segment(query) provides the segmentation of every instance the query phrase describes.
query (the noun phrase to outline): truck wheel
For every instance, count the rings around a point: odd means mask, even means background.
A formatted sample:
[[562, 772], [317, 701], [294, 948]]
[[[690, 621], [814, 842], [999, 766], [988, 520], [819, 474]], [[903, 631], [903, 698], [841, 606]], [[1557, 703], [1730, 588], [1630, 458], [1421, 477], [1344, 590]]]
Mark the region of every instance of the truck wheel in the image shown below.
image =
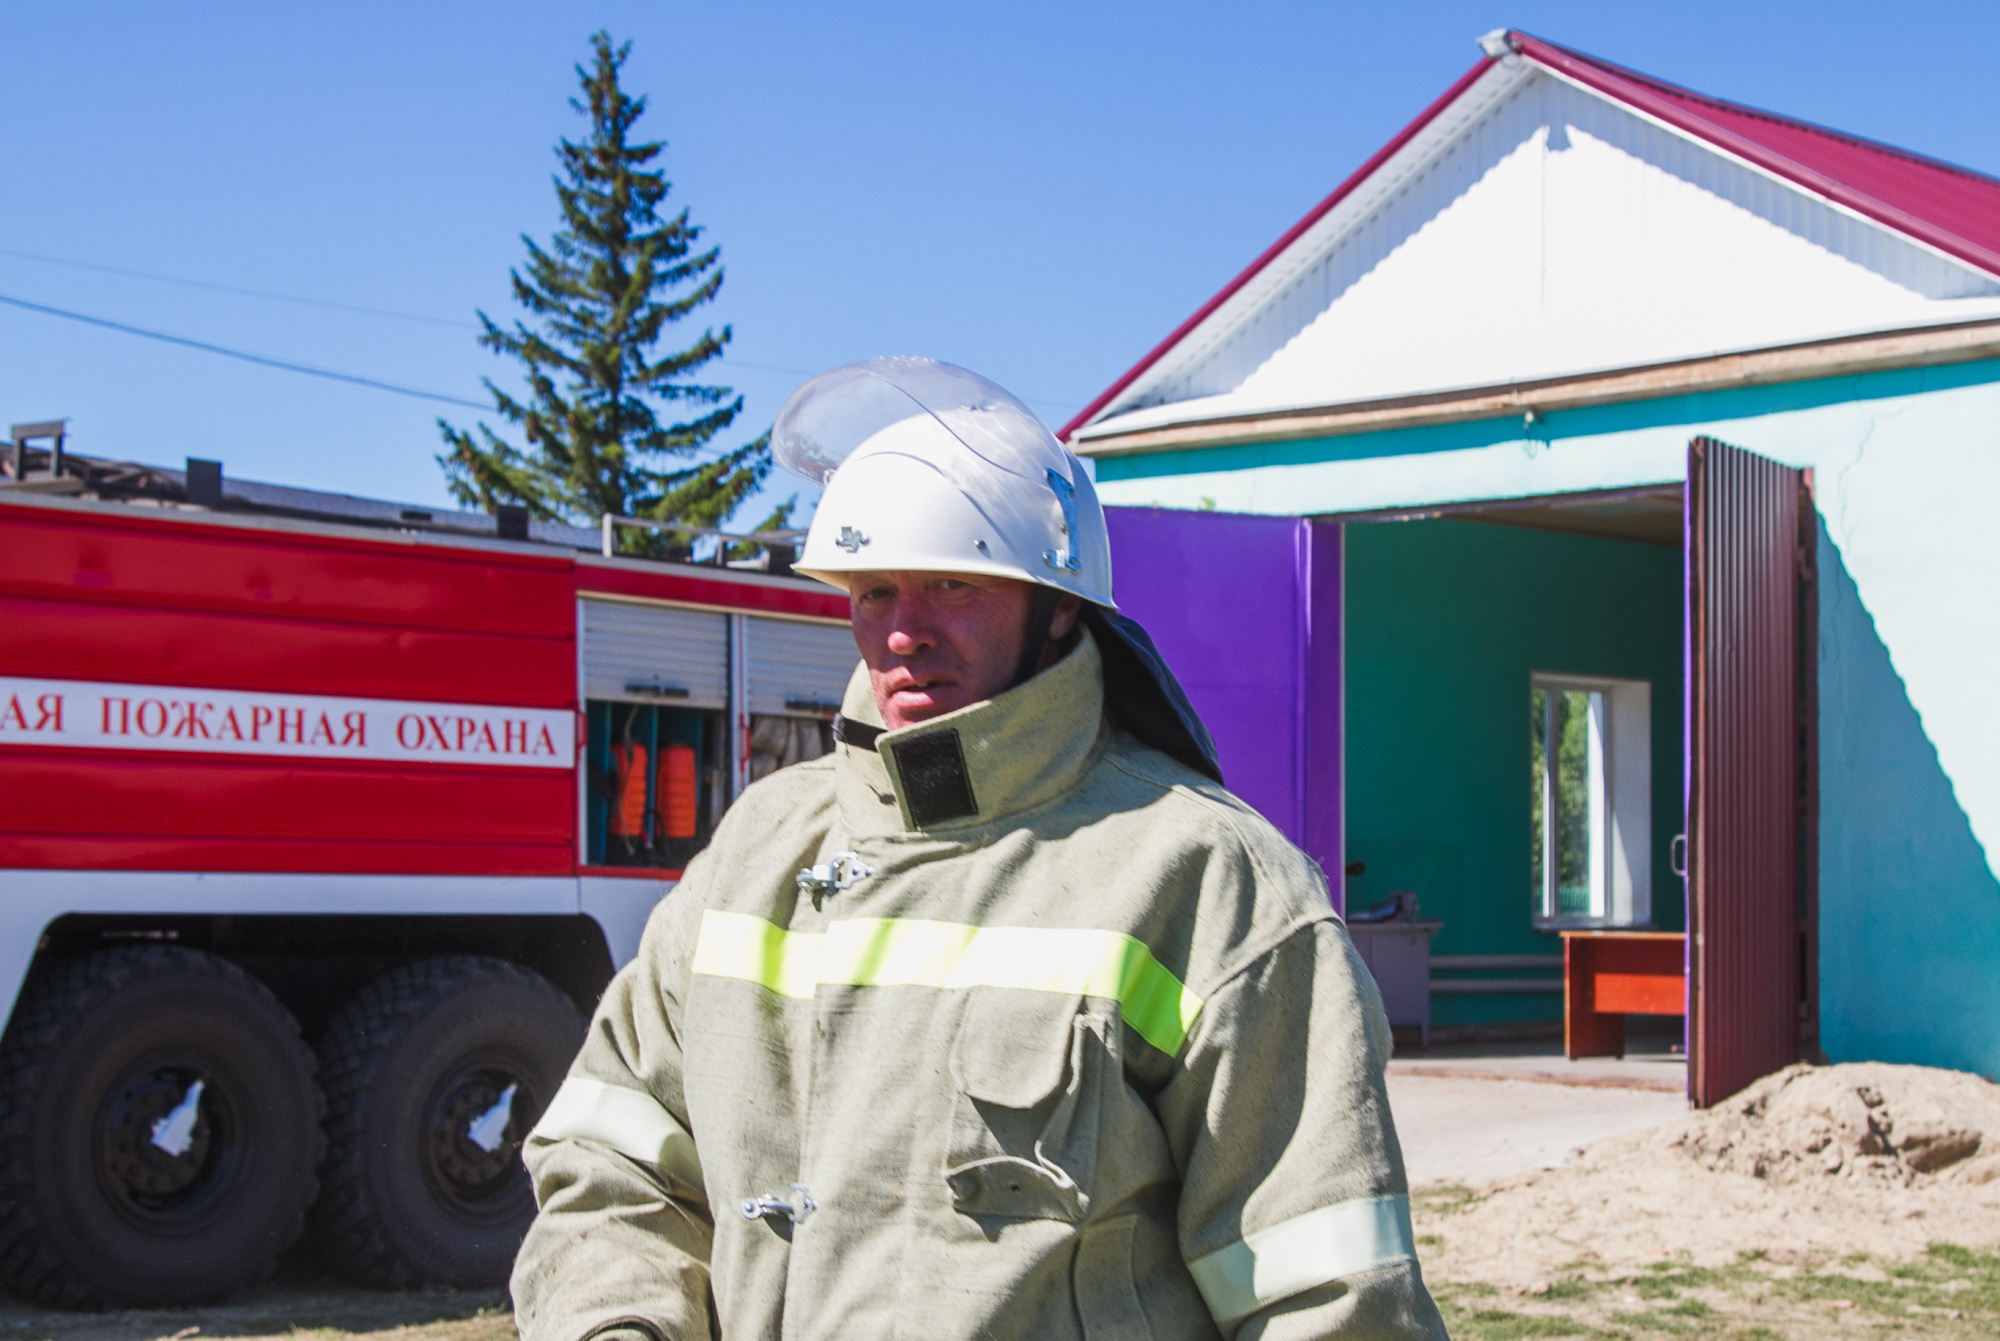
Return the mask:
[[313, 1060], [290, 1013], [263, 985], [224, 959], [186, 949], [149, 946], [104, 951], [64, 964], [21, 997], [0, 1047], [0, 1279], [17, 1298], [66, 1307], [206, 1302], [270, 1273], [278, 1257], [300, 1234], [324, 1144]]
[[319, 1047], [330, 1116], [325, 1192], [313, 1213], [315, 1236], [336, 1267], [363, 1283], [392, 1289], [431, 1284], [475, 1289], [503, 1284], [536, 1209], [519, 1146], [560, 1084], [583, 1039], [584, 1025], [568, 997], [534, 972], [496, 959], [452, 956], [401, 967], [363, 989], [331, 1022]]

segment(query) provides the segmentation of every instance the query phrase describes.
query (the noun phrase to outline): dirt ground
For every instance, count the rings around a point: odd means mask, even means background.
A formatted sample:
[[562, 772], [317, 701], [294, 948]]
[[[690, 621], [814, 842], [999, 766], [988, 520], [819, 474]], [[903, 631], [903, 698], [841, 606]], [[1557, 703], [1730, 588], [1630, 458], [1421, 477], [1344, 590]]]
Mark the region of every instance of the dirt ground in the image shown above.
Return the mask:
[[1689, 1335], [1760, 1338], [2000, 1336], [2000, 1087], [1974, 1076], [1912, 1067], [1859, 1064], [1825, 1068], [1795, 1067], [1763, 1080], [1719, 1107], [1591, 1145], [1573, 1160], [1478, 1185], [1433, 1184], [1418, 1190], [1413, 1210], [1425, 1272], [1460, 1338]]
[[198, 1308], [69, 1313], [31, 1307], [0, 1297], [0, 1341], [204, 1341], [208, 1339], [316, 1341], [366, 1337], [370, 1341], [514, 1341], [517, 1335], [505, 1292], [416, 1291], [401, 1293], [366, 1290], [340, 1284], [303, 1269], [286, 1268], [274, 1280], [248, 1289], [227, 1304]]
[[1799, 1066], [1766, 1078], [1721, 1106], [1644, 1131], [1597, 1143], [1572, 1162], [1499, 1180], [1476, 1190], [1439, 1189], [1418, 1201], [1437, 1209], [1422, 1215], [1439, 1244], [1426, 1257], [1428, 1269], [1444, 1277], [1506, 1285], [1533, 1284], [1577, 1261], [1598, 1262], [1606, 1272], [1640, 1269], [1665, 1259], [1718, 1269], [1754, 1252], [1783, 1265], [1838, 1260], [1855, 1255], [1913, 1259], [1937, 1241], [1982, 1248], [2000, 1247], [2000, 1152], [1979, 1153], [1986, 1130], [2000, 1148], [2000, 1087], [1962, 1073], [1877, 1064], [1816, 1068]]
[[1826, 1341], [1830, 1338], [1881, 1338], [1885, 1341], [1989, 1341], [2000, 1333], [2000, 1256], [1940, 1244], [1911, 1259], [1856, 1258], [1816, 1265], [1784, 1266], [1750, 1255], [1726, 1268], [1702, 1268], [1680, 1260], [1657, 1262], [1647, 1269], [1623, 1274], [1602, 1272], [1600, 1264], [1582, 1262], [1549, 1281], [1503, 1289], [1483, 1282], [1435, 1280], [1431, 1283], [1454, 1341], [1512, 1341], [1548, 1337], [1651, 1338], [1674, 1337], [1725, 1338], [1729, 1341]]
[[[1422, 1182], [1412, 1202], [1424, 1270], [1457, 1341], [1514, 1341], [1543, 1337], [1716, 1337], [1739, 1341], [1812, 1341], [1841, 1337], [1952, 1341], [2000, 1336], [2000, 1087], [1972, 1075], [1863, 1063], [1782, 1071], [1705, 1114], [1646, 1107], [1571, 1087], [1440, 1079], [1404, 1091], [1444, 1108], [1406, 1123], [1413, 1172], [1448, 1170], [1470, 1176]], [[514, 1341], [504, 1294], [438, 1291], [397, 1294], [350, 1289], [296, 1266], [222, 1307], [77, 1315], [0, 1302], [0, 1341], [183, 1341], [368, 1337], [370, 1341]], [[1511, 1094], [1528, 1137], [1468, 1148], [1448, 1114], [1465, 1104], [1491, 1127]], [[1591, 1127], [1617, 1134], [1574, 1151], [1570, 1138]], [[1486, 1177], [1511, 1158], [1513, 1172]]]

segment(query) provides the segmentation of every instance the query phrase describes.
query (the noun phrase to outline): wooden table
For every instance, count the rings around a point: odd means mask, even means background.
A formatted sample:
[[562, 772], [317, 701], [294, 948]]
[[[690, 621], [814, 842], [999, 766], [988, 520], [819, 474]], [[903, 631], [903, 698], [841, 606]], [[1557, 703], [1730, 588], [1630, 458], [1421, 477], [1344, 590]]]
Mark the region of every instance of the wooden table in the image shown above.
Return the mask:
[[1565, 971], [1565, 1052], [1571, 1058], [1625, 1054], [1625, 1013], [1686, 1015], [1685, 940], [1684, 933], [1607, 930], [1563, 931]]

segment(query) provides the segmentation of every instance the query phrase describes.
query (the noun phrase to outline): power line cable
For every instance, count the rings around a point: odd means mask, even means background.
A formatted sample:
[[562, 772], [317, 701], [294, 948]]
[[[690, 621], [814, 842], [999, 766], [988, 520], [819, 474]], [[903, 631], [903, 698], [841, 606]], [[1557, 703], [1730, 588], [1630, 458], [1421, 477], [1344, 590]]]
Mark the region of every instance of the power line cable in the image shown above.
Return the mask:
[[[0, 247], [1, 256], [107, 274], [172, 284], [193, 288], [467, 330], [482, 329], [475, 323], [428, 315], [347, 303], [296, 294], [290, 294], [62, 257], [10, 248]], [[724, 354], [720, 361], [728, 365], [811, 378], [813, 370], [745, 361]]]
[[179, 285], [194, 288], [393, 319], [472, 330], [480, 328], [471, 322], [265, 290], [84, 261], [0, 247], [2, 256], [102, 273]]
[[[440, 317], [253, 288], [48, 255], [9, 248], [0, 248], [0, 256], [267, 300], [465, 330], [481, 329], [475, 323]], [[437, 399], [452, 399], [377, 383], [341, 374], [308, 368], [166, 335], [11, 299], [2, 300], [19, 305], [125, 331], [284, 368]], [[718, 361], [724, 365], [809, 378], [817, 374], [812, 370], [750, 361], [723, 354]], [[1065, 410], [1073, 407], [1074, 402], [1023, 395], [1023, 401]]]
[[[727, 366], [794, 375], [809, 378], [817, 374], [811, 370], [742, 360], [726, 353], [718, 357], [718, 362]], [[1036, 397], [1015, 393], [1024, 402], [1067, 411], [1073, 409], [1078, 402]]]
[[33, 302], [0, 294], [0, 303], [23, 309], [277, 369], [357, 385], [401, 395], [489, 411], [493, 409], [490, 404], [256, 354]]
[[718, 362], [728, 366], [793, 375], [809, 378], [817, 374], [810, 370], [743, 360], [726, 353], [718, 356]]

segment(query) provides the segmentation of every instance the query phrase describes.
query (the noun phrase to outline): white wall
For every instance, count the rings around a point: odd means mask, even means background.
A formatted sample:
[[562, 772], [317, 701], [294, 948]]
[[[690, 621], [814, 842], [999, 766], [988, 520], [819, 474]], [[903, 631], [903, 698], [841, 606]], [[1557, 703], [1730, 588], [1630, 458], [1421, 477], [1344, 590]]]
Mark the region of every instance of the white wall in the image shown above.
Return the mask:
[[1327, 404], [1674, 360], [1864, 329], [1940, 322], [2000, 309], [1999, 283], [1555, 78], [1537, 72], [1458, 135], [1424, 172], [1381, 204], [1199, 362], [1165, 378], [1143, 379], [1120, 403], [1153, 406], [1092, 427], [1129, 429], [1195, 417]]

